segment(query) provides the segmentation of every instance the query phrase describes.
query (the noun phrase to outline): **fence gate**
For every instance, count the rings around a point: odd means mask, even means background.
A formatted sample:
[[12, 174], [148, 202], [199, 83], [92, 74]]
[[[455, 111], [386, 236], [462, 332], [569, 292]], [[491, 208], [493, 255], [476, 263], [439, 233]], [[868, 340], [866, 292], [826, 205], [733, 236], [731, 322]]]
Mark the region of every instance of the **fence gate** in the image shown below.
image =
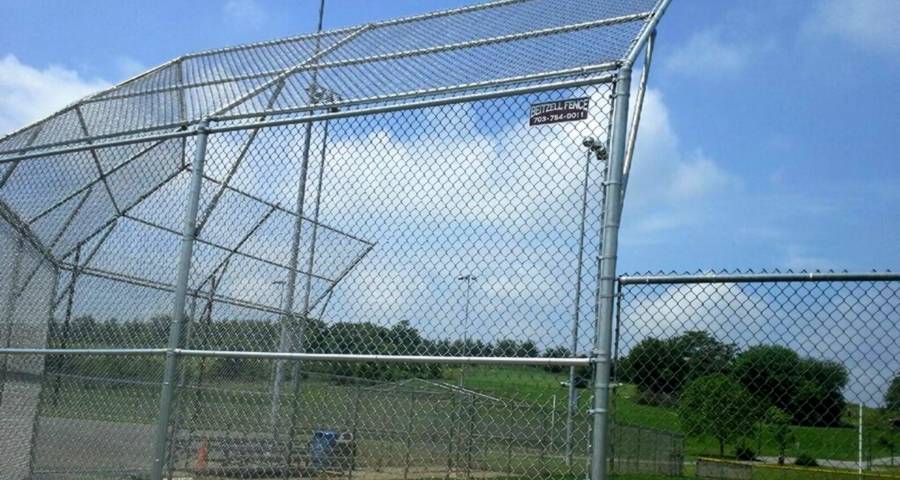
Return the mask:
[[[618, 222], [656, 30], [668, 0], [500, 0], [480, 5], [265, 42], [184, 55], [0, 139], [0, 227], [2, 231], [2, 396], [0, 400], [0, 478], [243, 477], [299, 478], [326, 473], [362, 478], [543, 477], [562, 475], [606, 477], [607, 409]], [[643, 53], [644, 64], [630, 113], [631, 71]]]

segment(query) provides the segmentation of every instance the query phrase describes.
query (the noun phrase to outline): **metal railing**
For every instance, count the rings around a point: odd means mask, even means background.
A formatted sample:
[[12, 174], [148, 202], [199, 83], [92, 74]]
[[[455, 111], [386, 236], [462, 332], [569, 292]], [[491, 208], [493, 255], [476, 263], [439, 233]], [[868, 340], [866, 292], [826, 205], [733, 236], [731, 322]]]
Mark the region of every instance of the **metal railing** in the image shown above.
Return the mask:
[[[333, 470], [350, 477], [608, 477], [610, 379], [618, 228], [638, 114], [629, 112], [630, 78], [638, 54], [648, 51], [639, 90], [645, 89], [651, 40], [668, 1], [502, 0], [488, 4], [294, 38], [183, 56], [0, 139], [0, 224], [3, 345], [0, 399], [0, 479], [145, 476], [154, 480], [189, 475], [298, 478]], [[578, 110], [536, 122], [533, 107], [549, 104]]]

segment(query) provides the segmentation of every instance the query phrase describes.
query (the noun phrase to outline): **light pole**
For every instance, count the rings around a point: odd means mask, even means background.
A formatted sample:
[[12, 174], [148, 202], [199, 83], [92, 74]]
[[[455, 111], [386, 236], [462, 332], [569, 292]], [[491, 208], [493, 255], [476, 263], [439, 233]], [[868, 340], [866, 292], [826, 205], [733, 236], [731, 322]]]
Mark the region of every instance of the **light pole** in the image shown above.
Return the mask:
[[[280, 333], [278, 341], [278, 352], [299, 351], [297, 337], [300, 337], [299, 346], [303, 343], [303, 327], [306, 320], [305, 316], [308, 305], [304, 305], [304, 316], [299, 325], [294, 325], [294, 315], [296, 276], [299, 269], [300, 242], [302, 235], [306, 190], [313, 122], [305, 123], [305, 132], [295, 207], [295, 214], [288, 265], [287, 278], [283, 289], [284, 293], [281, 305]], [[280, 359], [275, 362], [272, 394], [271, 417], [273, 440], [278, 441], [278, 426], [280, 415], [280, 404], [283, 388], [286, 360]], [[321, 99], [319, 94], [317, 60], [320, 50], [320, 37], [316, 37], [315, 52], [313, 56], [311, 80], [307, 90], [310, 96], [308, 105], [314, 105]], [[320, 0], [318, 16], [317, 33], [321, 33], [323, 26], [325, 0]], [[310, 110], [309, 115], [314, 113]], [[295, 364], [295, 374], [297, 369]]]
[[276, 285], [280, 286], [279, 293], [278, 301], [277, 305], [281, 308], [283, 300], [284, 290], [284, 286], [286, 285], [286, 281], [282, 280], [276, 280], [271, 282], [271, 285], [275, 286]]
[[[468, 356], [470, 352], [468, 346], [469, 312], [471, 292], [471, 283], [477, 279], [477, 276], [470, 274], [467, 274], [457, 277], [457, 281], [461, 281], [465, 282], [463, 328], [463, 343], [462, 350], [463, 356]], [[459, 384], [462, 388], [464, 375], [465, 365], [462, 365], [460, 372], [460, 377]]]
[[[582, 143], [587, 149], [582, 189], [582, 197], [580, 217], [579, 243], [577, 257], [574, 299], [574, 312], [571, 329], [571, 346], [569, 354], [576, 357], [579, 345], [579, 324], [581, 320], [581, 307], [582, 273], [584, 257], [586, 221], [588, 201], [588, 193], [591, 161], [595, 156], [601, 167], [601, 176], [605, 176], [608, 157], [607, 149], [602, 143], [588, 137]], [[565, 450], [565, 461], [567, 466], [571, 466], [574, 452], [574, 418], [577, 412], [578, 393], [577, 389], [578, 385], [576, 367], [570, 366], [568, 381], [561, 383], [568, 388], [568, 401], [566, 415]]]

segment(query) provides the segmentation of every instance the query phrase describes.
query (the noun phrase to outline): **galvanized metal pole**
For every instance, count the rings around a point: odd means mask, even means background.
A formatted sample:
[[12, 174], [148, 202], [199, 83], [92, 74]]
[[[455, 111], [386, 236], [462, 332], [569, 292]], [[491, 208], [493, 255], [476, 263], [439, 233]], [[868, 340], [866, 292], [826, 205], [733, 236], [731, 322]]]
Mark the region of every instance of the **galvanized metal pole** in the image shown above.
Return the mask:
[[[302, 305], [302, 323], [298, 327], [294, 340], [294, 350], [301, 353], [305, 351], [305, 323], [309, 316], [313, 274], [315, 268], [318, 231], [325, 163], [327, 155], [327, 146], [329, 122], [325, 120], [323, 130], [323, 135], [318, 170], [315, 201], [312, 220], [313, 220], [310, 243]], [[299, 414], [302, 393], [301, 388], [301, 361], [294, 361], [291, 381], [292, 401], [292, 411], [290, 419], [287, 444], [286, 467], [284, 471], [286, 479], [290, 471], [290, 466], [292, 462], [293, 454], [294, 437], [296, 433], [296, 418]]]
[[[316, 188], [316, 195], [312, 218], [313, 222], [310, 241], [310, 248], [307, 263], [307, 273], [305, 281], [302, 309], [303, 315], [308, 317], [310, 306], [313, 272], [315, 271], [316, 253], [318, 234], [319, 219], [321, 211], [322, 195], [322, 190], [324, 178], [324, 171], [327, 154], [327, 147], [329, 127], [329, 122], [326, 120], [323, 125], [322, 142], [318, 170]], [[305, 340], [304, 335], [305, 331], [301, 330], [297, 343], [297, 351], [303, 352], [305, 345]]]
[[[46, 404], [45, 400], [46, 390], [41, 387], [38, 394], [38, 400], [32, 420], [30, 444], [29, 449], [29, 458], [27, 470], [27, 478], [33, 478], [38, 441], [38, 434], [42, 413], [42, 409]], [[60, 279], [60, 270], [58, 266], [54, 266], [52, 270], [53, 276], [48, 290], [47, 319], [48, 331], [45, 332], [43, 339], [43, 345], [49, 346], [50, 333], [49, 328], [54, 323], [53, 316], [56, 308], [55, 297], [58, 290]], [[47, 370], [47, 363], [48, 359], [45, 355], [41, 361], [40, 373], [45, 374]]]
[[204, 121], [199, 124], [187, 207], [184, 218], [181, 248], [174, 294], [174, 304], [165, 363], [165, 367], [160, 399], [159, 415], [154, 444], [151, 472], [151, 480], [162, 480], [166, 459], [168, 430], [176, 384], [177, 352], [181, 339], [181, 330], [184, 318], [188, 284], [196, 230], [196, 224], [204, 171], [208, 131], [208, 122]]
[[[6, 325], [2, 347], [10, 348], [13, 328], [18, 298], [16, 294], [22, 267], [22, 258], [24, 254], [24, 240], [20, 237], [17, 242], [12, 265], [9, 284], [9, 288], [5, 302], [3, 312], [3, 319]], [[3, 405], [3, 396], [7, 379], [8, 356], [4, 355], [0, 372], [0, 405]]]
[[[463, 356], [470, 356], [469, 345], [469, 339], [468, 335], [469, 325], [470, 289], [472, 281], [477, 280], [477, 277], [471, 274], [467, 274], [457, 278], [457, 280], [464, 281], [466, 285], [465, 290], [463, 325], [463, 339], [462, 352]], [[460, 369], [459, 386], [463, 387], [464, 383], [465, 369], [465, 365], [462, 365]]]
[[[305, 137], [300, 169], [296, 207], [289, 262], [289, 269], [287, 273], [282, 309], [281, 331], [279, 341], [278, 352], [289, 352], [294, 344], [293, 325], [294, 317], [293, 313], [299, 258], [300, 238], [302, 234], [302, 228], [306, 186], [312, 130], [312, 124], [307, 122], [305, 130]], [[273, 434], [273, 439], [277, 437], [277, 427], [279, 423], [280, 411], [280, 401], [283, 388], [285, 373], [285, 360], [278, 360], [276, 364], [273, 385], [271, 412], [271, 423]]]
[[629, 135], [627, 143], [623, 171], [623, 185], [621, 189], [624, 205], [624, 197], [626, 193], [630, 171], [632, 161], [638, 133], [644, 101], [654, 49], [656, 35], [656, 31], [653, 30], [647, 40], [644, 63], [640, 78], [635, 101], [635, 110], [633, 114], [632, 122], [629, 128]]
[[594, 350], [592, 354], [595, 364], [593, 380], [594, 397], [591, 412], [593, 416], [591, 442], [591, 461], [590, 480], [605, 480], [607, 476], [607, 462], [609, 417], [608, 412], [610, 386], [612, 330], [615, 296], [616, 266], [619, 228], [622, 201], [621, 188], [627, 136], [629, 93], [631, 81], [631, 66], [627, 63], [619, 72], [614, 86], [613, 114], [609, 161], [604, 189], [604, 204], [599, 282], [597, 300], [597, 317]]
[[[74, 299], [81, 263], [80, 246], [75, 249], [74, 266], [71, 275], [71, 280], [63, 323], [59, 348], [66, 349], [68, 345], [68, 341], [71, 319], [73, 313], [74, 303]], [[64, 357], [53, 358], [56, 374], [52, 396], [52, 402], [53, 406], [57, 406], [61, 382], [61, 378], [60, 374], [64, 365]]]
[[862, 476], [863, 468], [863, 405], [861, 400], [858, 400], [858, 447], [857, 470], [858, 474]]
[[[591, 157], [594, 153], [589, 149], [586, 154], [584, 179], [583, 184], [579, 240], [576, 271], [575, 305], [571, 333], [571, 348], [569, 353], [572, 357], [577, 355], [581, 300], [582, 276], [582, 268], [584, 251], [587, 205]], [[573, 365], [569, 369], [568, 392], [568, 400], [565, 431], [565, 464], [571, 467], [573, 452], [574, 417], [577, 407], [576, 369]]]
[[[294, 224], [287, 277], [283, 299], [281, 329], [279, 341], [279, 352], [288, 352], [294, 345], [295, 337], [292, 328], [294, 300], [296, 287], [296, 277], [299, 260], [299, 246], [302, 228], [312, 131], [313, 122], [307, 122], [305, 126], [305, 136], [300, 169], [300, 175], [295, 212], [296, 216]], [[277, 360], [275, 367], [270, 417], [273, 439], [277, 442], [281, 398], [285, 374], [285, 360]], [[317, 81], [317, 69], [313, 69], [309, 90], [311, 104], [317, 103], [318, 88]], [[318, 19], [317, 32], [322, 32], [324, 13], [324, 0], [320, 0]], [[319, 54], [321, 40], [317, 37], [314, 57]], [[305, 313], [301, 322], [306, 322]], [[315, 113], [311, 109], [310, 116]]]
[[[193, 335], [194, 327], [196, 321], [197, 301], [200, 290], [200, 287], [195, 287], [194, 292], [189, 294], [191, 300], [188, 308], [189, 312], [186, 318], [186, 330], [183, 334], [183, 344], [187, 347], [192, 347], [193, 343], [192, 339]], [[166, 469], [170, 479], [175, 468], [175, 459], [177, 452], [177, 442], [175, 441], [181, 418], [181, 411], [176, 411], [171, 422], [173, 432], [169, 437], [169, 456]], [[175, 398], [177, 399], [178, 395], [183, 395], [188, 381], [188, 372], [184, 368], [180, 374], [180, 378], [177, 385]], [[194, 422], [188, 425], [188, 438], [193, 437]]]
[[411, 448], [413, 440], [413, 432], [415, 416], [415, 390], [410, 388], [407, 416], [406, 434], [405, 443], [405, 452], [404, 463], [403, 480], [408, 480], [411, 458]]

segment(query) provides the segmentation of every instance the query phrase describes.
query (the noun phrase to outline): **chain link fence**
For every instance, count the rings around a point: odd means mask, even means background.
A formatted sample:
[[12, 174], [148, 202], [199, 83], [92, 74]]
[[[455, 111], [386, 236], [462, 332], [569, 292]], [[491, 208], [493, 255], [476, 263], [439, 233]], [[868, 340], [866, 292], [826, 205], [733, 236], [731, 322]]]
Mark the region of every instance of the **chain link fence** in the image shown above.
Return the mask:
[[[601, 275], [603, 210], [614, 211], [604, 195], [624, 172], [631, 65], [647, 45], [667, 2], [658, 0], [499, 0], [483, 5], [183, 56], [0, 139], [0, 339], [0, 480], [55, 478], [301, 478], [331, 476], [382, 479], [586, 477], [594, 431], [591, 354], [611, 274]], [[641, 430], [615, 425], [623, 438]]]
[[[650, 275], [621, 277], [616, 344], [614, 417], [618, 420], [685, 434], [685, 457], [703, 478], [752, 478], [769, 478], [846, 478], [850, 475], [897, 476], [900, 416], [900, 274], [791, 273], [753, 274], [723, 272], [709, 275]], [[772, 467], [804, 467], [800, 472]]]
[[[303, 124], [209, 136], [197, 220], [200, 226], [192, 256], [179, 347], [196, 355], [181, 358], [174, 379], [174, 400], [166, 434], [168, 475], [175, 477], [191, 472], [233, 477], [270, 476], [300, 477], [321, 469], [359, 476], [541, 476], [584, 471], [587, 460], [587, 403], [575, 410], [567, 434], [566, 360], [587, 353], [592, 337], [586, 333], [572, 351], [573, 312], [579, 310], [576, 328], [589, 333], [593, 328], [604, 163], [581, 145], [584, 137], [606, 138], [611, 86], [601, 84], [381, 115], [331, 120], [308, 128]], [[60, 349], [51, 356], [6, 355], [4, 406], [28, 410], [7, 416], [35, 426], [4, 438], [21, 446], [21, 468], [36, 477], [147, 474], [160, 413], [159, 390], [166, 381], [164, 348], [173, 329], [171, 272], [181, 239], [177, 230], [194, 166], [182, 156], [198, 147], [194, 138], [141, 145], [132, 176], [107, 178], [111, 192], [156, 191], [134, 199], [112, 194], [123, 211], [110, 225], [97, 224], [95, 212], [82, 214], [93, 197], [110, 202], [99, 185], [58, 208], [58, 230], [84, 229], [85, 241], [62, 244], [59, 287], [34, 283], [36, 299], [18, 295], [20, 321], [6, 322], [6, 347]], [[465, 366], [432, 362], [331, 362], [228, 356], [233, 351], [452, 358], [475, 357], [523, 359], [522, 366]], [[531, 129], [520, 122], [531, 104], [572, 97], [590, 97], [592, 120]], [[311, 158], [303, 216], [281, 206], [296, 201], [298, 180], [295, 163], [304, 156]], [[336, 461], [314, 448], [323, 434], [351, 444]], [[31, 400], [13, 400], [18, 375], [26, 375]], [[536, 366], [546, 357], [563, 359], [560, 367]], [[94, 168], [89, 154], [83, 168]]]
[[[617, 305], [615, 291], [618, 227], [657, 25], [668, 0], [498, 0], [491, 3], [303, 36], [185, 55], [0, 139], [0, 456], [0, 480], [34, 478], [294, 478], [340, 476], [363, 478], [591, 478], [690, 475], [701, 458], [818, 463], [847, 472], [863, 458], [867, 474], [893, 469], [891, 377], [897, 370], [897, 278], [764, 279], [622, 278]], [[630, 113], [632, 66], [643, 51], [645, 60]], [[615, 336], [612, 330], [614, 307], [621, 309]]]

